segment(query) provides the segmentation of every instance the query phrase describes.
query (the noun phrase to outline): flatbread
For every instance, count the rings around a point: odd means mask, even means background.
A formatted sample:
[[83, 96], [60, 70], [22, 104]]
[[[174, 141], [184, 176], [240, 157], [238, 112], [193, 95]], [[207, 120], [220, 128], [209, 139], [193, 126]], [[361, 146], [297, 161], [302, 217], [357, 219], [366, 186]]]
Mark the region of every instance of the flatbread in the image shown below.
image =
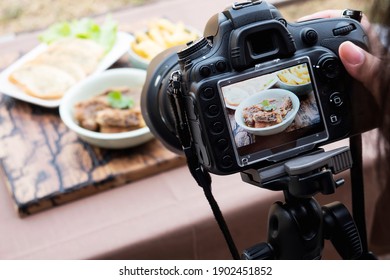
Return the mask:
[[87, 76], [87, 72], [85, 70], [80, 64], [75, 61], [71, 61], [64, 58], [65, 57], [60, 57], [53, 55], [45, 53], [44, 53], [34, 60], [34, 63], [44, 64], [58, 68], [66, 72], [72, 76], [78, 81], [83, 79]]
[[99, 63], [105, 53], [104, 48], [94, 41], [86, 39], [66, 38], [58, 41], [50, 46], [42, 53], [32, 60], [25, 63], [11, 73], [9, 77], [9, 81], [16, 85], [29, 95], [43, 99], [57, 99], [62, 97], [69, 88], [96, 70]]
[[104, 48], [99, 45], [95, 42], [90, 40], [80, 39], [75, 39], [64, 39], [57, 42], [49, 47], [46, 53], [59, 59], [69, 61], [77, 64], [81, 66], [87, 75], [92, 73], [96, 69], [99, 62], [104, 54]]
[[30, 95], [44, 99], [54, 99], [61, 98], [69, 87], [76, 83], [76, 79], [65, 71], [59, 68], [45, 64], [31, 62], [23, 65], [12, 73], [9, 78], [10, 81], [23, 89], [23, 91]]

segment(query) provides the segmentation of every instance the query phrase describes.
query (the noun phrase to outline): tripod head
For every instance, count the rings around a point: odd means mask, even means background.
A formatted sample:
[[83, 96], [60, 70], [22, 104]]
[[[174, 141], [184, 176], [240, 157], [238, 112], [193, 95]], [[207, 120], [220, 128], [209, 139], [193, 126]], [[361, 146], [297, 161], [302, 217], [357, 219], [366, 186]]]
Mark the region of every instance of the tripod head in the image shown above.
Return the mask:
[[242, 181], [275, 191], [283, 191], [285, 198], [285, 203], [277, 202], [270, 208], [268, 223], [268, 241], [256, 245], [243, 252], [243, 259], [320, 259], [324, 245], [324, 239], [329, 239], [343, 259], [359, 259], [362, 254], [362, 248], [360, 236], [353, 219], [348, 210], [343, 204], [336, 202], [321, 207], [313, 197], [318, 192], [326, 195], [334, 193], [336, 189], [344, 183], [344, 179], [334, 180], [333, 174], [337, 174], [352, 167], [352, 158], [348, 146], [326, 152], [322, 148], [310, 154], [268, 167], [260, 169], [252, 169], [241, 173]]
[[348, 147], [342, 147], [337, 149], [325, 152], [323, 149], [319, 149], [304, 156], [296, 158], [263, 168], [259, 169], [251, 169], [240, 173], [243, 181], [253, 185], [275, 191], [283, 191], [287, 194], [297, 197], [311, 197], [320, 192], [325, 195], [334, 193], [337, 187], [341, 186], [345, 181], [342, 179], [335, 181], [333, 175], [352, 168], [352, 158]]

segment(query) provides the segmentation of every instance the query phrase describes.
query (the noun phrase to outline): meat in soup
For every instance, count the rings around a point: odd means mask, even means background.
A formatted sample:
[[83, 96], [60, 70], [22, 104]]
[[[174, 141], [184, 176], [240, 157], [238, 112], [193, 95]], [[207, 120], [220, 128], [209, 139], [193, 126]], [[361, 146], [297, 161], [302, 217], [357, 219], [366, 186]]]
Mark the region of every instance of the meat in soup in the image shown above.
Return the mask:
[[272, 98], [262, 100], [260, 103], [244, 108], [243, 112], [243, 116], [245, 124], [249, 127], [258, 128], [263, 128], [272, 126], [281, 123], [287, 114], [288, 112], [292, 110], [292, 101], [290, 97], [286, 96], [286, 97], [278, 99]]
[[145, 126], [145, 123], [142, 117], [140, 106], [140, 96], [141, 88], [134, 88], [123, 87], [117, 88], [108, 89], [102, 93], [94, 97], [77, 103], [74, 108], [74, 117], [81, 127], [93, 131], [107, 133], [125, 132], [141, 128]]

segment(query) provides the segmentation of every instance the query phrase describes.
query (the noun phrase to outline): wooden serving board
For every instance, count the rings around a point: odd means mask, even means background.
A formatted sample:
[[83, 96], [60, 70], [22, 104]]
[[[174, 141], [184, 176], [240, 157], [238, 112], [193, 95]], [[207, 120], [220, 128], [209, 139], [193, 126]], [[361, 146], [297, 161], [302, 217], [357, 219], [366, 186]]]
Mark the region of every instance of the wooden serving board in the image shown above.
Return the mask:
[[157, 140], [153, 140], [143, 145], [129, 149], [117, 150], [102, 149], [89, 145], [78, 138], [76, 134], [68, 130], [59, 117], [58, 109], [50, 109], [40, 107], [16, 100], [0, 93], [0, 177], [4, 178], [19, 215], [24, 216], [65, 203], [70, 201], [125, 184], [169, 169], [184, 164], [184, 159], [179, 157], [162, 146]]

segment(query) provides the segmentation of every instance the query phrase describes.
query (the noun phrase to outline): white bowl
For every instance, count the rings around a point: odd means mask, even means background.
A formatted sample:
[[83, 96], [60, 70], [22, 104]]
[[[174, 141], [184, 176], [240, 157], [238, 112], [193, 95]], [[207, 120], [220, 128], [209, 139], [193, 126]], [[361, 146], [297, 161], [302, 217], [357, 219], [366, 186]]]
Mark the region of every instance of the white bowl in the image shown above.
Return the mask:
[[131, 67], [142, 69], [145, 69], [145, 71], [150, 63], [150, 61], [142, 57], [133, 51], [132, 45], [135, 40], [135, 37], [131, 35], [129, 50], [128, 51], [129, 60]]
[[298, 97], [305, 96], [311, 92], [313, 90], [310, 82], [305, 84], [299, 85], [294, 85], [288, 84], [282, 81], [278, 78], [278, 80], [277, 85], [282, 89], [284, 89], [292, 92], [296, 94]]
[[[268, 89], [253, 95], [242, 101], [238, 107], [235, 112], [235, 120], [238, 125], [250, 133], [255, 135], [264, 136], [276, 134], [284, 131], [293, 121], [298, 111], [300, 106], [300, 102], [297, 96], [293, 92], [282, 89]], [[287, 114], [282, 122], [278, 124], [269, 127], [261, 128], [257, 128], [249, 127], [245, 124], [243, 116], [243, 110], [247, 107], [258, 104], [263, 100], [269, 98], [282, 98], [286, 96], [289, 96], [292, 101], [292, 110]]]
[[78, 125], [74, 118], [74, 106], [77, 102], [88, 99], [101, 93], [111, 87], [125, 86], [130, 87], [142, 87], [146, 78], [146, 70], [127, 68], [119, 68], [105, 71], [101, 73], [92, 76], [86, 79], [77, 86], [67, 92], [61, 101], [59, 109], [60, 116], [62, 120], [69, 129], [73, 131], [84, 141], [91, 144], [102, 148], [117, 149], [127, 148], [136, 146], [151, 140], [153, 137], [148, 127], [144, 127], [133, 131], [117, 133], [103, 133], [87, 130]]
[[[312, 86], [309, 78], [309, 70], [306, 65], [302, 64], [303, 65], [298, 65], [285, 70], [283, 70], [277, 73], [277, 77], [278, 81], [277, 85], [281, 88], [291, 91], [299, 97], [306, 95], [312, 91]], [[281, 79], [280, 75], [284, 76], [284, 80], [290, 80], [294, 83], [287, 83]], [[299, 82], [301, 84], [294, 84], [295, 82]], [[306, 81], [308, 83], [302, 83]]]
[[[130, 35], [130, 44], [129, 48], [128, 53], [129, 60], [131, 67], [142, 69], [147, 69], [152, 59], [149, 60], [141, 56], [134, 51], [132, 46], [136, 39], [134, 36]], [[185, 30], [190, 33], [196, 34], [198, 38], [202, 36], [202, 33], [200, 32], [196, 29], [190, 26], [185, 26]], [[184, 47], [187, 42], [174, 42], [176, 43], [172, 43], [171, 47], [182, 46]], [[145, 29], [144, 32], [147, 33], [149, 29]], [[191, 40], [196, 40], [196, 38], [192, 38]], [[166, 49], [162, 49], [161, 52], [162, 52]]]

